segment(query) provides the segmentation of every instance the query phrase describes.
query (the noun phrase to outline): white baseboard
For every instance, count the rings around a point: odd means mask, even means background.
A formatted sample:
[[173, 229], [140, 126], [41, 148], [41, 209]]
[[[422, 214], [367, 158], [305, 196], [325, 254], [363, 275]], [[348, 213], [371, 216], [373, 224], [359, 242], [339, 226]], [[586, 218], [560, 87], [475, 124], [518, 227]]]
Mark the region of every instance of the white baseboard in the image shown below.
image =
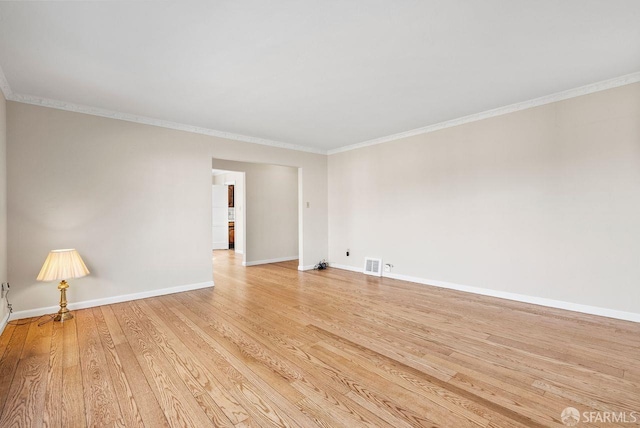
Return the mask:
[[302, 266], [304, 265], [299, 265], [298, 268], [299, 271], [305, 271], [312, 270], [314, 269], [316, 265], [310, 265]]
[[[136, 293], [129, 294], [84, 301], [79, 302], [69, 303], [68, 308], [72, 310], [82, 309], [111, 304], [153, 297], [187, 291], [195, 290], [214, 286], [214, 281], [205, 282], [178, 286]], [[52, 306], [14, 312], [11, 316], [11, 320], [18, 319], [29, 318], [48, 314], [55, 313], [59, 310], [59, 306]]]
[[11, 313], [7, 313], [3, 319], [0, 323], [0, 335], [2, 334], [9, 320], [10, 314]]
[[298, 260], [299, 257], [296, 255], [297, 256], [284, 257], [271, 259], [254, 261], [248, 262], [243, 262], [242, 265], [245, 266], [252, 266], [265, 264], [281, 262], [288, 261]]
[[[539, 297], [532, 296], [484, 288], [457, 284], [443, 281], [425, 279], [406, 275], [383, 272], [383, 277], [401, 280], [426, 285], [499, 298], [526, 303], [583, 313], [635, 322], [640, 322], [640, 313], [628, 312], [605, 308]], [[357, 272], [362, 272], [363, 269], [345, 265], [335, 264], [330, 264], [330, 266], [335, 268]]]
[[344, 270], [346, 270], [361, 273], [363, 272], [363, 268], [358, 268], [346, 265], [337, 264], [333, 263], [329, 263], [329, 267], [332, 267]]

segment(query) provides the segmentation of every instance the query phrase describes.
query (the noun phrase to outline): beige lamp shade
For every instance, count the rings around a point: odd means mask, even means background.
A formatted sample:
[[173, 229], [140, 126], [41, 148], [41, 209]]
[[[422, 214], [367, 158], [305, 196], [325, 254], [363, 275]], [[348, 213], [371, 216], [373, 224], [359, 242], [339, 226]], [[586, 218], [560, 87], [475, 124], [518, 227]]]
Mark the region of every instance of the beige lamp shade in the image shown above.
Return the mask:
[[37, 278], [38, 281], [47, 281], [64, 280], [74, 278], [79, 278], [88, 275], [89, 271], [78, 252], [74, 249], [60, 249], [50, 251]]

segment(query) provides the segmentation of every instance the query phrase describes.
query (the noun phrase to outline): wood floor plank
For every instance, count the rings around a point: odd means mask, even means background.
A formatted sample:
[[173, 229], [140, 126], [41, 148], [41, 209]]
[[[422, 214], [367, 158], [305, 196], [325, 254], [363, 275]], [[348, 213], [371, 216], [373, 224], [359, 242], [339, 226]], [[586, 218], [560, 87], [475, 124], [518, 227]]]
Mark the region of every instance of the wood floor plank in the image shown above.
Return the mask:
[[[218, 375], [213, 367], [210, 367], [210, 374], [213, 379], [207, 382], [203, 387], [211, 396], [220, 407], [231, 422], [236, 425], [244, 420], [249, 418], [249, 414], [244, 410], [242, 405], [233, 393], [227, 390], [229, 384], [224, 382], [224, 377]], [[167, 322], [168, 327], [174, 334], [179, 335], [183, 339], [185, 346], [191, 350], [194, 358], [203, 363], [207, 363], [203, 356], [202, 348], [195, 346], [188, 346], [193, 343], [198, 343], [192, 332], [183, 325], [182, 321], [177, 318], [174, 313], [170, 310], [173, 306], [167, 307], [157, 300], [148, 302], [150, 307]]]
[[307, 399], [304, 399], [297, 402], [296, 404], [299, 409], [317, 424], [317, 426], [324, 428], [343, 427], [347, 427], [348, 425], [333, 420], [334, 418], [328, 414], [326, 410]]
[[61, 407], [62, 417], [62, 427], [86, 426], [86, 411], [84, 403], [84, 397], [82, 373], [82, 369], [80, 363], [80, 348], [78, 342], [76, 318], [63, 322], [63, 368], [62, 391], [62, 403]]
[[[179, 334], [185, 343], [199, 359], [206, 365], [212, 368], [211, 372], [221, 386], [223, 391], [229, 392], [228, 399], [230, 403], [237, 403], [238, 406], [244, 406], [240, 395], [238, 395], [239, 385], [234, 384], [235, 379], [242, 379], [242, 381], [246, 381], [224, 356], [218, 350], [220, 345], [190, 320], [188, 316], [184, 315], [180, 310], [181, 304], [177, 303], [167, 305], [162, 311], [163, 316], [170, 324], [171, 329], [177, 334]], [[246, 411], [242, 411], [231, 419], [240, 421], [250, 418]], [[244, 407], [246, 410], [246, 403]]]
[[[138, 316], [140, 323], [146, 328], [149, 335], [153, 337], [158, 347], [173, 366], [193, 395], [203, 411], [216, 426], [232, 426], [231, 421], [224, 411], [215, 403], [214, 398], [220, 399], [219, 389], [216, 380], [210, 372], [191, 352], [163, 321], [158, 317], [145, 301], [132, 302], [131, 308]], [[234, 411], [228, 411], [232, 416]]]
[[10, 341], [12, 335], [16, 327], [13, 323], [6, 325], [4, 330], [0, 336], [0, 360], [1, 362]]
[[20, 356], [28, 333], [29, 326], [17, 326], [9, 325], [2, 334], [3, 339], [7, 344], [4, 352], [0, 361], [0, 415], [2, 415], [7, 400], [9, 396], [9, 389], [16, 373], [16, 368], [20, 360]]
[[[286, 397], [293, 393], [297, 397], [297, 390], [273, 377], [271, 372], [250, 354], [246, 354], [238, 347], [236, 342], [231, 341], [217, 329], [202, 318], [205, 314], [201, 312], [197, 314], [185, 306], [182, 313], [178, 313], [174, 308], [174, 312], [185, 322], [191, 322], [193, 329], [199, 331], [202, 337], [209, 337], [208, 343], [215, 342], [219, 354], [233, 366], [235, 376], [233, 380], [237, 382], [236, 386], [241, 390], [244, 396], [258, 408], [265, 409], [256, 416], [267, 419], [277, 426], [297, 426], [301, 425], [293, 417], [299, 416], [305, 423], [307, 418]], [[287, 386], [285, 391], [274, 388], [271, 383], [266, 381], [256, 374], [256, 371], [263, 373], [268, 380], [276, 382], [279, 387]], [[284, 407], [288, 412], [283, 411], [279, 406]]]
[[43, 427], [44, 400], [46, 392], [51, 341], [52, 324], [48, 323], [40, 327], [36, 321], [28, 325], [28, 331], [16, 370], [8, 392], [8, 397], [2, 414], [0, 418], [0, 426], [5, 427], [21, 426], [36, 427]]
[[[569, 405], [583, 412], [635, 412], [640, 409], [640, 324], [593, 316], [341, 270], [298, 272], [296, 261], [245, 267], [232, 251], [214, 251], [214, 287], [78, 311], [75, 318], [62, 323], [8, 325], [0, 339], [0, 426], [66, 427], [101, 426], [190, 427], [453, 427], [519, 428], [564, 427], [559, 414]], [[611, 422], [606, 427], [626, 427], [634, 424]], [[581, 421], [579, 426], [595, 427], [603, 425]]]
[[151, 388], [147, 379], [144, 375], [143, 371], [126, 338], [111, 307], [104, 305], [101, 309], [104, 321], [115, 348], [134, 400], [138, 409], [144, 425], [148, 427], [156, 427], [160, 428], [169, 426], [166, 418]]
[[108, 369], [106, 353], [101, 341], [92, 309], [77, 310], [75, 316], [80, 354], [80, 364], [82, 375], [86, 420], [86, 425], [91, 427], [108, 426], [124, 426], [125, 422], [116, 397], [116, 389]]
[[321, 344], [317, 344], [313, 347], [316, 354], [330, 365], [343, 367], [342, 374], [342, 382], [350, 386], [349, 396], [365, 407], [374, 407], [381, 411], [377, 414], [391, 415], [394, 421], [385, 418], [391, 425], [396, 425], [395, 419], [399, 419], [413, 426], [447, 426], [453, 424], [462, 427], [482, 426], [486, 425], [488, 421], [482, 421], [478, 418], [469, 419], [460, 415], [453, 415], [449, 409], [435, 402], [431, 402], [380, 376], [376, 373], [357, 363], [341, 356]]
[[62, 396], [61, 392], [63, 388], [63, 371], [64, 339], [64, 323], [52, 323], [52, 328], [51, 345], [49, 359], [49, 364], [48, 379], [45, 400], [45, 407], [43, 417], [43, 426], [52, 428], [57, 427], [62, 427]]
[[[329, 388], [343, 394], [349, 393], [349, 388], [340, 382], [331, 382], [331, 376], [325, 376], [319, 377], [311, 374], [331, 372], [335, 370], [305, 350], [322, 338], [314, 334], [312, 338], [307, 337], [306, 343], [304, 337], [292, 331], [289, 323], [286, 335], [282, 335], [277, 329], [273, 330], [269, 329], [269, 323], [257, 323], [248, 318], [227, 309], [224, 305], [220, 306], [208, 301], [207, 304], [214, 308], [221, 318], [230, 323], [234, 323], [241, 331], [275, 354], [299, 374], [288, 378], [295, 380], [302, 380], [313, 388], [318, 387], [322, 389]], [[281, 325], [281, 331], [285, 330], [285, 325]], [[289, 396], [289, 401], [297, 399]], [[283, 377], [287, 377], [287, 373], [283, 373]], [[227, 316], [221, 316], [224, 312]], [[305, 398], [301, 395], [299, 399]]]
[[149, 383], [149, 379], [145, 376], [145, 372], [141, 366], [134, 352], [128, 343], [121, 343], [115, 346], [119, 357], [122, 362], [125, 374], [130, 381], [130, 386], [144, 424], [147, 427], [167, 427], [171, 426], [157, 399], [153, 389]]
[[212, 320], [206, 315], [209, 311], [208, 307], [199, 302], [194, 302], [189, 305], [190, 311], [198, 310], [199, 316], [210, 321], [210, 329], [220, 338], [222, 343], [230, 344], [228, 349], [242, 358], [251, 359], [257, 363], [253, 367], [260, 372], [262, 376], [269, 379], [272, 386], [276, 386], [280, 394], [286, 395], [288, 400], [294, 402], [304, 398], [291, 387], [290, 383], [302, 377], [300, 369], [278, 353], [273, 352], [261, 338], [253, 337], [245, 331], [238, 322], [233, 328], [223, 314], [219, 313], [215, 316], [221, 321]]
[[93, 308], [92, 312], [102, 344], [108, 369], [116, 398], [123, 418], [123, 422], [126, 427], [144, 427], [144, 423], [140, 414], [137, 403], [134, 398], [132, 389], [125, 373], [124, 368], [114, 344], [102, 312], [100, 308]]
[[171, 426], [211, 426], [211, 421], [202, 409], [183, 380], [157, 346], [154, 340], [140, 323], [138, 317], [132, 309], [130, 303], [113, 305], [114, 311], [120, 322], [121, 327], [138, 359], [139, 364], [145, 374], [168, 421]]
[[[347, 426], [359, 426], [372, 427], [389, 426], [387, 422], [371, 411], [355, 402], [348, 395], [335, 393], [330, 389], [319, 389], [312, 386], [301, 381], [294, 382], [295, 387], [299, 389], [305, 393], [306, 398], [298, 403], [305, 401], [317, 408], [323, 408], [332, 415], [332, 420], [334, 420], [339, 424]], [[403, 422], [399, 422], [399, 426], [404, 426]]]
[[[373, 371], [406, 389], [448, 408], [455, 412], [460, 412], [462, 417], [471, 420], [476, 420], [480, 425], [484, 419], [494, 422], [498, 422], [501, 427], [519, 427], [530, 426], [530, 420], [520, 418], [510, 419], [503, 408], [496, 406], [486, 406], [490, 403], [479, 400], [477, 396], [466, 393], [466, 391], [453, 388], [448, 384], [404, 364], [349, 342], [344, 339], [328, 336], [321, 345], [330, 349], [335, 353], [354, 360]], [[480, 419], [475, 418], [473, 414], [477, 415]]]
[[414, 376], [398, 367], [386, 370], [373, 363], [370, 359], [361, 357], [355, 347], [348, 350], [339, 343], [322, 342], [315, 345], [345, 359], [355, 363], [394, 385], [400, 386], [426, 402], [432, 402], [455, 413], [460, 417], [474, 422], [478, 425], [483, 426], [487, 425], [490, 420], [485, 417], [489, 412], [458, 395], [438, 386], [419, 376]]

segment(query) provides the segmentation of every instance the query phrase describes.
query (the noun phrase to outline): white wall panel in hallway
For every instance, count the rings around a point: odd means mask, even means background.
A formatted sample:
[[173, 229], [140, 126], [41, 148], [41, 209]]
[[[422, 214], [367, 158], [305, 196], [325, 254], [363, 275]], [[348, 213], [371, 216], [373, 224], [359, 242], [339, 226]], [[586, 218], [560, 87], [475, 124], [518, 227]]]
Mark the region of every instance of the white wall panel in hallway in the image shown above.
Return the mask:
[[226, 185], [212, 185], [212, 249], [229, 249], [228, 221], [228, 190]]

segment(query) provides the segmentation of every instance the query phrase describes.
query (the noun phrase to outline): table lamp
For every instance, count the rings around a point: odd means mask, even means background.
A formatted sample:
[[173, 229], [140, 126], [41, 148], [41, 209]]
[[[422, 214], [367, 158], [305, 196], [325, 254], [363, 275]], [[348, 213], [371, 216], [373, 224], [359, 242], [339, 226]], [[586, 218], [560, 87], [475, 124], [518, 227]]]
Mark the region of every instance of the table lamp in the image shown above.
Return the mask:
[[60, 249], [50, 251], [37, 278], [38, 281], [55, 281], [60, 280], [58, 287], [61, 293], [60, 302], [60, 309], [54, 319], [54, 321], [64, 321], [74, 318], [67, 308], [66, 290], [69, 286], [65, 279], [80, 278], [90, 273], [76, 249]]

